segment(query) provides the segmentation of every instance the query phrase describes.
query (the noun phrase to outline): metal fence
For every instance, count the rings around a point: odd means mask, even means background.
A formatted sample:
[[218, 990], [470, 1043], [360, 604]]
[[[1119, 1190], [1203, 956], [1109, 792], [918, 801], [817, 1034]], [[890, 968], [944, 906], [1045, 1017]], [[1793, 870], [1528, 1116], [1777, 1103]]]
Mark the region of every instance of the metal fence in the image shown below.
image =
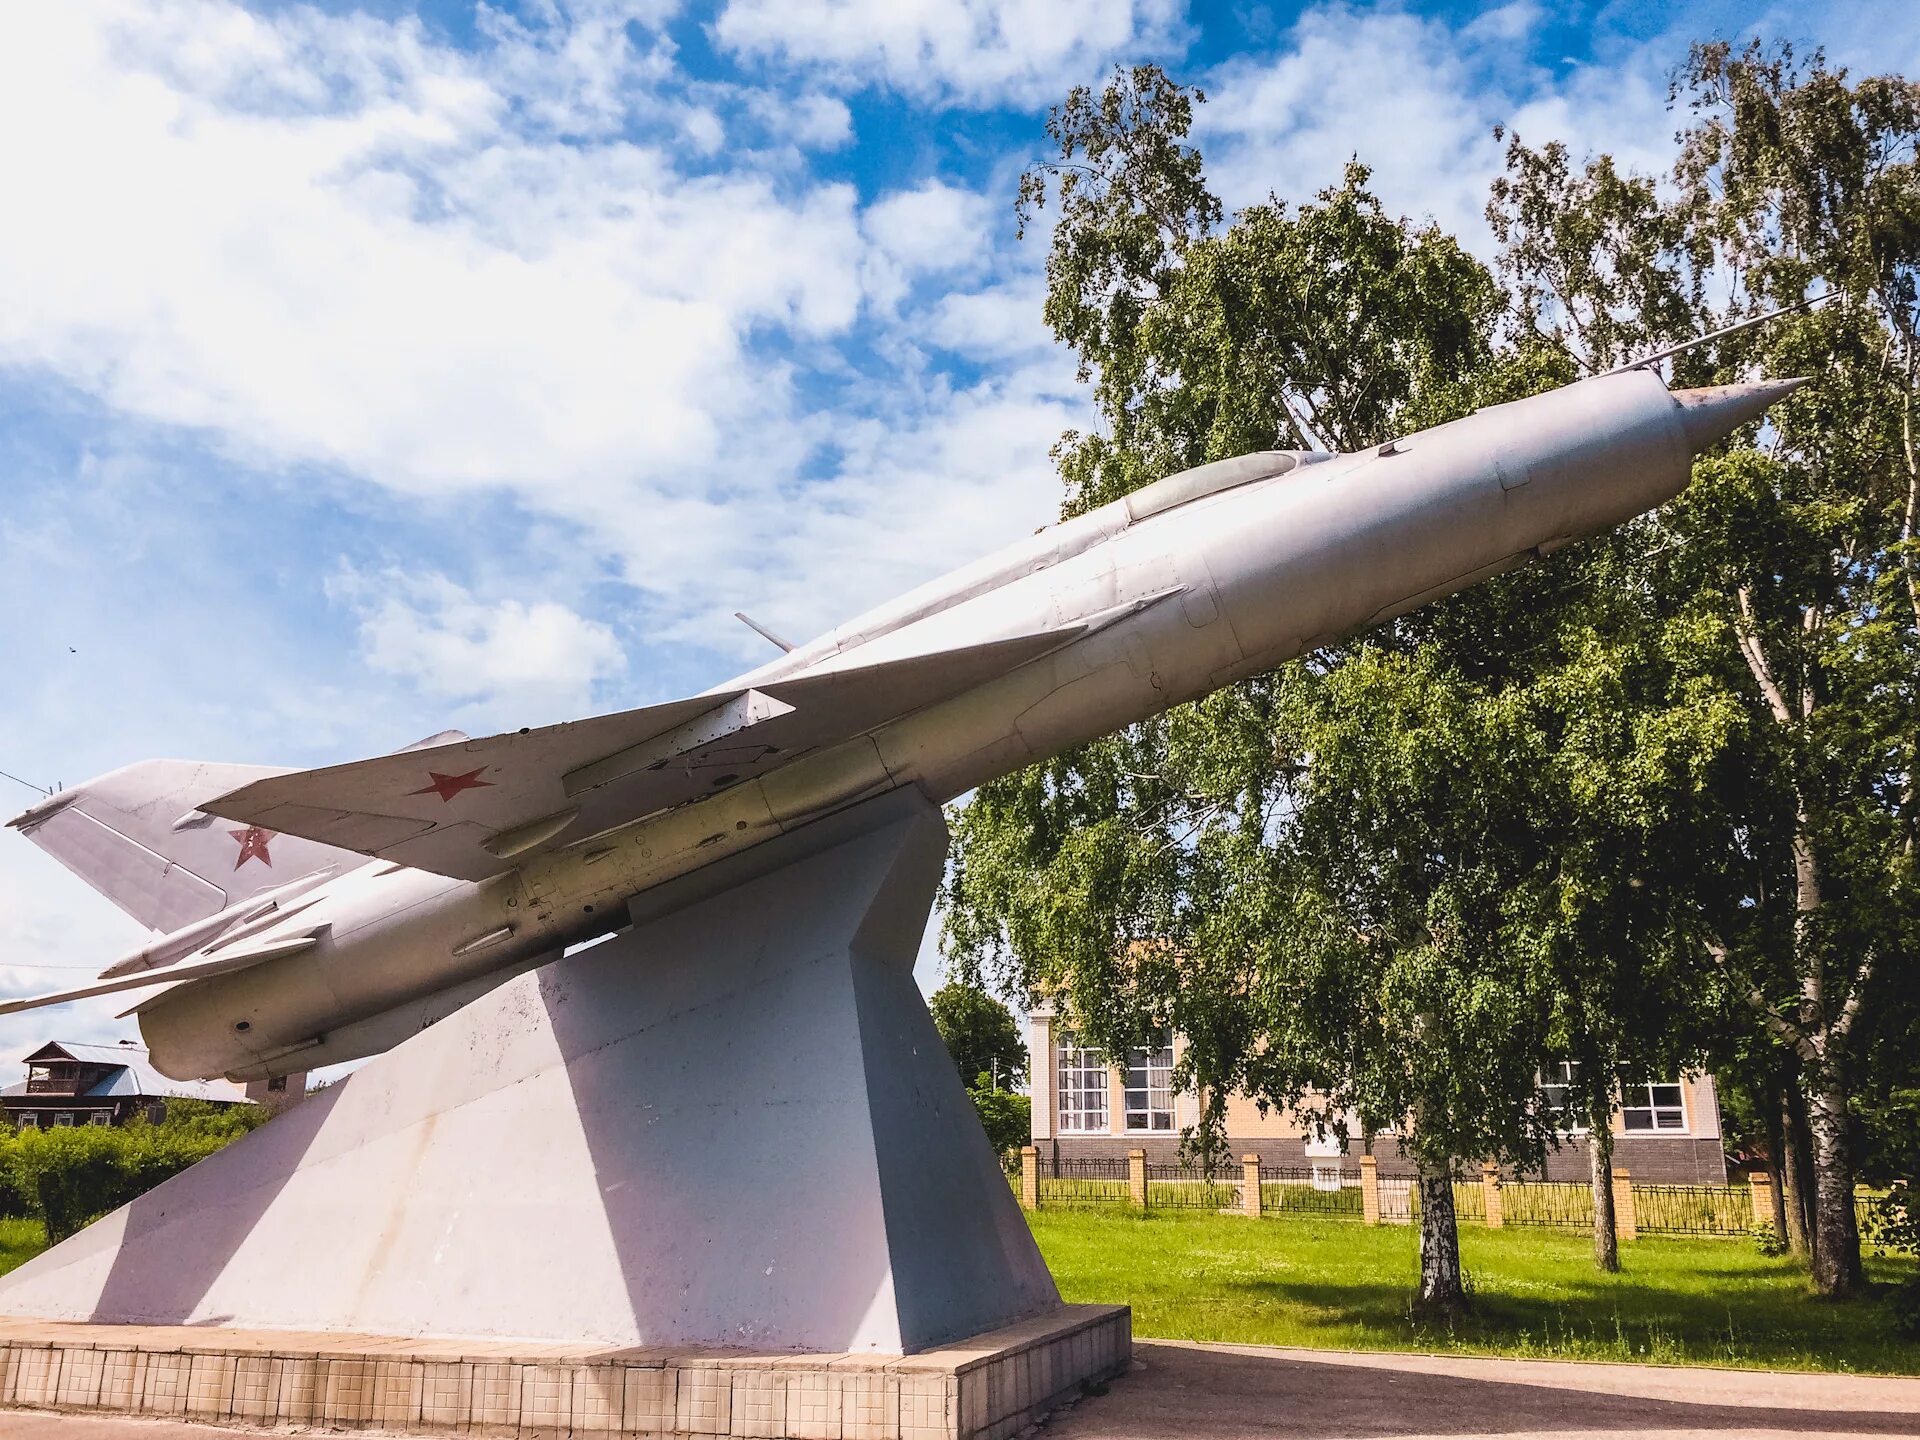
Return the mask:
[[1456, 1181], [1452, 1187], [1456, 1221], [1463, 1224], [1486, 1224], [1488, 1209], [1486, 1187], [1478, 1181], [1462, 1182]]
[[1128, 1165], [1126, 1159], [1057, 1159], [1043, 1169], [1039, 1177], [1039, 1202], [1042, 1208], [1075, 1208], [1108, 1205], [1126, 1206], [1131, 1200]]
[[[1749, 1234], [1753, 1226], [1752, 1191], [1743, 1187], [1698, 1185], [1636, 1184], [1632, 1188], [1637, 1227], [1643, 1232], [1655, 1234], [1734, 1236]], [[1589, 1226], [1593, 1222], [1589, 1205]]]
[[1362, 1217], [1364, 1204], [1359, 1170], [1347, 1171], [1328, 1166], [1311, 1168], [1262, 1165], [1259, 1170], [1262, 1212], [1323, 1215], [1357, 1219]]
[[1518, 1226], [1583, 1228], [1591, 1229], [1595, 1220], [1591, 1184], [1579, 1182], [1517, 1182], [1501, 1186], [1501, 1205], [1504, 1224]]
[[[1247, 1213], [1249, 1176], [1242, 1165], [1221, 1166], [1210, 1174], [1199, 1166], [1121, 1158], [1049, 1158], [1043, 1165], [1031, 1150], [1035, 1171], [1032, 1192], [1024, 1191], [1021, 1175], [1009, 1176], [1017, 1193], [1040, 1208], [1120, 1207], [1237, 1214]], [[1418, 1185], [1407, 1175], [1374, 1175], [1325, 1163], [1309, 1166], [1259, 1165], [1259, 1215], [1306, 1215], [1359, 1220], [1366, 1219], [1370, 1200], [1379, 1224], [1412, 1224], [1419, 1215]], [[1633, 1221], [1619, 1218], [1623, 1234], [1735, 1237], [1751, 1234], [1760, 1202], [1748, 1185], [1697, 1185], [1630, 1182], [1620, 1205], [1631, 1204]], [[1453, 1184], [1456, 1219], [1461, 1225], [1488, 1225], [1496, 1197], [1501, 1225], [1590, 1230], [1594, 1223], [1593, 1195], [1589, 1182], [1469, 1180]], [[1871, 1236], [1867, 1222], [1883, 1192], [1860, 1189], [1854, 1198], [1863, 1236]]]
[[1400, 1225], [1411, 1224], [1416, 1214], [1417, 1188], [1411, 1176], [1379, 1176], [1376, 1185], [1381, 1223]]
[[[1870, 1244], [1876, 1239], [1877, 1223], [1880, 1213], [1880, 1204], [1891, 1192], [1885, 1189], [1872, 1190], [1857, 1187], [1854, 1198], [1857, 1229]], [[1900, 1211], [1904, 1215], [1904, 1205]]]
[[1217, 1169], [1210, 1175], [1200, 1167], [1179, 1164], [1149, 1163], [1145, 1167], [1148, 1208], [1186, 1209], [1216, 1212], [1240, 1210], [1243, 1204], [1241, 1184], [1224, 1169]]

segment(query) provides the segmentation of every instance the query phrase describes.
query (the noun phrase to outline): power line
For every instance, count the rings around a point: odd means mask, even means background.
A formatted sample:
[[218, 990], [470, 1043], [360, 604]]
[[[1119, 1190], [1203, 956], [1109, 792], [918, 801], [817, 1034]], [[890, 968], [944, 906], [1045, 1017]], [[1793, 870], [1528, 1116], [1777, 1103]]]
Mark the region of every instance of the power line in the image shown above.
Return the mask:
[[3, 770], [0, 770], [0, 777], [11, 780], [44, 796], [50, 796], [56, 793], [53, 789], [42, 787]]

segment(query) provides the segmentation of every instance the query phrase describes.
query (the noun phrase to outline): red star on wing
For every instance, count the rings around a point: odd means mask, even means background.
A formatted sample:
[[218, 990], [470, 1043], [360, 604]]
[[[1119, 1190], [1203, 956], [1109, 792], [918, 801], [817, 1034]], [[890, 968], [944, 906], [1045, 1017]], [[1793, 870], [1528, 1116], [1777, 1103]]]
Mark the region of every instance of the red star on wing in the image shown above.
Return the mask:
[[477, 778], [487, 767], [483, 765], [469, 772], [457, 775], [449, 775], [429, 771], [430, 780], [428, 785], [407, 794], [412, 795], [437, 794], [443, 802], [449, 801], [456, 795], [468, 789], [490, 786], [494, 783]]
[[256, 826], [249, 826], [242, 829], [227, 832], [240, 844], [234, 867], [236, 871], [250, 859], [258, 859], [270, 869], [272, 865], [268, 844], [275, 833]]

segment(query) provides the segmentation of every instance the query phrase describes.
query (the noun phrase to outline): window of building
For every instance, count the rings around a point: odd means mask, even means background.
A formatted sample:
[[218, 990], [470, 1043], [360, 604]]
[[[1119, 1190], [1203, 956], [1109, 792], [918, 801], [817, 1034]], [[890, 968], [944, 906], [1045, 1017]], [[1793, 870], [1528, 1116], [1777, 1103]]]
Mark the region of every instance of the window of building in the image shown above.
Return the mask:
[[1129, 1050], [1125, 1090], [1125, 1125], [1129, 1132], [1170, 1132], [1173, 1128], [1172, 1086], [1173, 1053], [1170, 1041], [1154, 1048]]
[[18, 1128], [38, 1130], [40, 1126], [40, 1115], [36, 1112], [23, 1112], [18, 1117]]
[[287, 1078], [283, 1075], [269, 1078], [266, 1089], [270, 1092], [284, 1092], [287, 1087]]
[[1622, 1085], [1622, 1114], [1624, 1129], [1629, 1132], [1682, 1131], [1686, 1125], [1682, 1086], [1675, 1083], [1638, 1083]]
[[95, 1126], [110, 1126], [112, 1118], [110, 1112], [104, 1111], [95, 1111], [90, 1113], [88, 1123]]
[[1069, 1037], [1064, 1037], [1058, 1048], [1058, 1105], [1059, 1127], [1063, 1132], [1104, 1133], [1109, 1129], [1108, 1110], [1108, 1067], [1103, 1050], [1078, 1045]]
[[1574, 1112], [1572, 1100], [1572, 1087], [1578, 1076], [1581, 1062], [1556, 1062], [1543, 1067], [1541, 1074], [1542, 1108], [1556, 1119], [1556, 1129], [1565, 1134], [1581, 1134], [1586, 1132], [1585, 1117]]
[[52, 1124], [55, 1128], [72, 1127], [75, 1123], [75, 1116], [73, 1112], [56, 1112], [53, 1116]]

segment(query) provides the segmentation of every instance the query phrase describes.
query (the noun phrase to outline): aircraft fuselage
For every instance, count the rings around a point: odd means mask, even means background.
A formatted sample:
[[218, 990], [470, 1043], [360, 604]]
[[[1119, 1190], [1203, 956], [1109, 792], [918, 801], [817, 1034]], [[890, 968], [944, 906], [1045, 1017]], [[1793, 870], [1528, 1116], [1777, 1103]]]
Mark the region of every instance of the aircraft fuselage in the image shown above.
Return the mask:
[[1272, 457], [1280, 473], [1240, 483], [1171, 480], [1052, 527], [880, 607], [711, 693], [719, 695], [790, 677], [1087, 623], [1090, 629], [1053, 651], [958, 695], [704, 797], [528, 859], [513, 872], [476, 883], [379, 862], [333, 879], [290, 925], [324, 925], [311, 949], [169, 992], [140, 1012], [153, 1063], [168, 1075], [253, 1077], [313, 1067], [383, 1050], [510, 976], [624, 924], [631, 898], [858, 800], [908, 784], [943, 803], [988, 780], [1244, 678], [1656, 506], [1683, 489], [1703, 432], [1699, 402], [1690, 410], [1650, 371], [1628, 371], [1501, 406], [1364, 453]]

